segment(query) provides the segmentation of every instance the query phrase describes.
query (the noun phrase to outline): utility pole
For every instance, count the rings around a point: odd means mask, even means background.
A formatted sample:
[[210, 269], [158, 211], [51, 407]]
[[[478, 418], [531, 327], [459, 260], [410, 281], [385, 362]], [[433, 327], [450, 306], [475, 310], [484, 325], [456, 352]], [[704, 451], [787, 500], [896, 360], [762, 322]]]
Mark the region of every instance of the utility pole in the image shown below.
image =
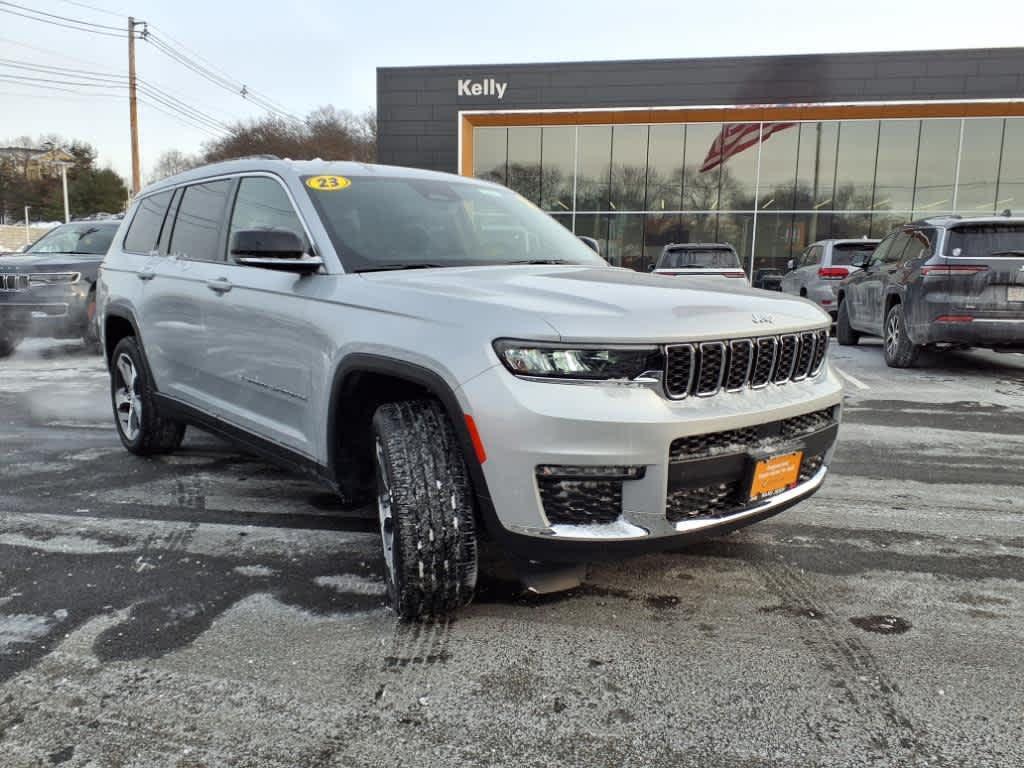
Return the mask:
[[59, 165], [61, 172], [62, 180], [63, 202], [64, 207], [65, 223], [70, 222], [69, 199], [68, 193], [67, 172], [67, 168], [69, 164], [65, 162], [60, 162]]
[[140, 167], [138, 133], [138, 122], [136, 88], [135, 41], [135, 28], [137, 24], [133, 16], [128, 18], [129, 92], [131, 150], [132, 172], [132, 196], [136, 195], [140, 189]]
[[30, 232], [29, 217], [29, 213], [31, 206], [26, 205], [24, 208], [25, 237], [26, 245], [30, 243]]

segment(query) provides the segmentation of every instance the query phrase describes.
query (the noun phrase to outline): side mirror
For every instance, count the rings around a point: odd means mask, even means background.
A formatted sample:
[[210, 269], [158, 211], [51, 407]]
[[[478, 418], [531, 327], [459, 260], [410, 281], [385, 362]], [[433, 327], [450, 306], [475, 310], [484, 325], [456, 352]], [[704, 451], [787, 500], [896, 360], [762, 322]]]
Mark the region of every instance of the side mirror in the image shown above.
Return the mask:
[[793, 271], [795, 268], [795, 260], [790, 258], [787, 262], [786, 267], [788, 271]]
[[293, 231], [285, 229], [253, 229], [251, 230], [239, 230], [232, 235], [230, 245], [230, 253], [236, 263], [240, 265], [303, 274], [308, 274], [318, 271], [323, 265], [323, 261], [318, 257], [306, 257], [304, 240]]
[[647, 271], [653, 273], [656, 269], [657, 266], [656, 263], [651, 263], [647, 265]]
[[578, 238], [581, 241], [588, 247], [600, 256], [600, 248], [599, 244], [597, 240], [591, 237], [587, 236], [579, 235]]

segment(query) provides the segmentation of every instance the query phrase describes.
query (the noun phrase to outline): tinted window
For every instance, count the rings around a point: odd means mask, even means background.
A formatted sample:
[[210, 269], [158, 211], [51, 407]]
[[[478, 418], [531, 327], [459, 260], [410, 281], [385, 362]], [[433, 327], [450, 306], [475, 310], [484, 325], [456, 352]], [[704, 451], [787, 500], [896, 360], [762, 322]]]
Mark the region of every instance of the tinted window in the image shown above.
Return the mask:
[[901, 232], [895, 238], [892, 245], [884, 255], [883, 258], [884, 262], [890, 264], [899, 262], [901, 260], [903, 251], [911, 241], [913, 239], [911, 233], [907, 232]]
[[871, 263], [877, 263], [881, 261], [887, 260], [888, 254], [892, 248], [897, 235], [893, 234], [881, 241], [881, 242], [875, 250], [872, 257]]
[[[1012, 252], [1024, 252], [1024, 224], [1004, 224], [994, 223], [963, 226], [949, 230], [946, 247], [946, 255], [959, 255], [965, 257], [985, 257], [995, 255], [1017, 255]], [[954, 250], [960, 248], [960, 254], [954, 254]], [[1004, 251], [1011, 252], [1000, 254]]]
[[687, 249], [683, 250], [671, 250], [665, 253], [659, 268], [675, 269], [698, 268], [740, 268], [740, 263], [737, 254], [731, 250], [725, 249]]
[[185, 189], [176, 217], [169, 250], [173, 253], [197, 260], [220, 260], [224, 257], [220, 249], [220, 236], [222, 223], [232, 182], [229, 179], [190, 186]]
[[831, 261], [832, 265], [845, 266], [851, 265], [854, 259], [860, 257], [869, 255], [875, 251], [878, 243], [872, 242], [864, 243], [841, 243], [833, 246]]
[[582, 264], [605, 264], [602, 259], [550, 216], [508, 189], [467, 182], [416, 178], [353, 176], [344, 191], [307, 191], [348, 271], [366, 271], [417, 266], [451, 266], [496, 264], [535, 261]]
[[276, 180], [266, 177], [250, 177], [241, 179], [233, 213], [228, 240], [229, 244], [234, 233], [239, 230], [258, 229], [285, 229], [293, 232], [306, 241], [303, 227], [284, 188]]
[[805, 252], [799, 266], [813, 266], [819, 264], [821, 260], [823, 250], [823, 246], [812, 246]]
[[170, 191], [155, 194], [142, 199], [139, 204], [128, 230], [124, 243], [124, 250], [139, 253], [148, 253], [156, 249], [158, 240], [168, 204], [172, 195]]
[[105, 255], [118, 228], [118, 224], [114, 223], [98, 224], [94, 222], [81, 222], [62, 225], [52, 230], [34, 243], [26, 252], [35, 254], [58, 253], [68, 253], [98, 255]]

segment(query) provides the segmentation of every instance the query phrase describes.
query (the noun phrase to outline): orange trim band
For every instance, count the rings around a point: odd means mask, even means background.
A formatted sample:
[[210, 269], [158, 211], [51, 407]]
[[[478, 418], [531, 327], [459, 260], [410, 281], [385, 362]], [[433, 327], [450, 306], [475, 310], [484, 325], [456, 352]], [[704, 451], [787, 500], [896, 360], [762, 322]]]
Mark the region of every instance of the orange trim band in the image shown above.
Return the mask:
[[477, 459], [481, 465], [486, 462], [487, 458], [486, 452], [474, 420], [472, 416], [467, 414], [464, 418], [466, 423]]

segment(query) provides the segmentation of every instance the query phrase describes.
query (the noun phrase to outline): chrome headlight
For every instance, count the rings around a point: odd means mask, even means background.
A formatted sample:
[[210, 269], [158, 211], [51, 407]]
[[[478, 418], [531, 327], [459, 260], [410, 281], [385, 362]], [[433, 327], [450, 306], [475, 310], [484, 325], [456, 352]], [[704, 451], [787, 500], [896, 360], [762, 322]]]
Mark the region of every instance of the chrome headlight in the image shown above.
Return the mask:
[[659, 371], [662, 367], [662, 353], [657, 346], [611, 346], [540, 343], [511, 340], [496, 340], [493, 346], [499, 358], [508, 370], [516, 376], [584, 380], [633, 380], [645, 373]]

